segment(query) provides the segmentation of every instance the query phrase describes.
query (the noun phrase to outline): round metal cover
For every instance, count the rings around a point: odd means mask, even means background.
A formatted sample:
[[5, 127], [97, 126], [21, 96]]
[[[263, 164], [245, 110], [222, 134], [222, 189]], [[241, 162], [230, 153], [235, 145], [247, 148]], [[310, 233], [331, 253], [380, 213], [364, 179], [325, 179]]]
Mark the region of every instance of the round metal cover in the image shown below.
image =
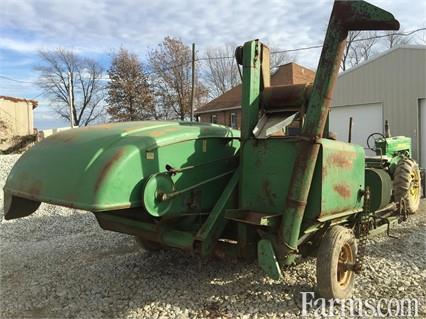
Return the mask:
[[145, 208], [151, 216], [159, 217], [164, 216], [170, 209], [172, 205], [172, 200], [161, 200], [161, 194], [173, 192], [174, 190], [174, 183], [169, 175], [159, 174], [161, 175], [154, 175], [149, 178], [144, 188], [143, 195], [143, 199]]

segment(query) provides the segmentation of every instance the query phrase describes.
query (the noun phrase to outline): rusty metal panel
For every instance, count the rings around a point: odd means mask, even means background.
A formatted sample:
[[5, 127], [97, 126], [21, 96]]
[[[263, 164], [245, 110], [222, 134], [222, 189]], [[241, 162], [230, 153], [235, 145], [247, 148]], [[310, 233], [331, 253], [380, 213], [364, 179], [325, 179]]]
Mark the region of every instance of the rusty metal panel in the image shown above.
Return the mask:
[[364, 188], [365, 177], [364, 173], [365, 165], [364, 159], [365, 155], [363, 148], [357, 145], [350, 144], [326, 139], [321, 139], [322, 159], [321, 217], [327, 215], [353, 209], [362, 208], [363, 200], [361, 192]]
[[[359, 193], [364, 187], [364, 150], [359, 146], [322, 138], [319, 142], [320, 149], [319, 158], [316, 164], [307, 202], [306, 211], [303, 222], [306, 226], [314, 222], [317, 218], [350, 210], [361, 208], [364, 203]], [[297, 139], [279, 138], [272, 138], [264, 140], [248, 139], [243, 155], [246, 159], [247, 170], [251, 172], [245, 179], [246, 185], [240, 189], [241, 203], [241, 208], [258, 212], [273, 214], [283, 214], [283, 209], [289, 191], [291, 174], [294, 168], [297, 144], [301, 143]]]
[[261, 140], [251, 139], [247, 140], [242, 152], [245, 162], [245, 169], [247, 173], [240, 187], [240, 208], [242, 209], [273, 214], [277, 213], [282, 214], [285, 201], [296, 154], [295, 149], [296, 141], [290, 142], [280, 138], [270, 138]]
[[272, 86], [264, 89], [262, 93], [262, 108], [269, 110], [279, 109], [298, 108], [305, 108], [308, 102], [312, 89], [312, 84], [297, 84], [295, 85], [288, 85]]

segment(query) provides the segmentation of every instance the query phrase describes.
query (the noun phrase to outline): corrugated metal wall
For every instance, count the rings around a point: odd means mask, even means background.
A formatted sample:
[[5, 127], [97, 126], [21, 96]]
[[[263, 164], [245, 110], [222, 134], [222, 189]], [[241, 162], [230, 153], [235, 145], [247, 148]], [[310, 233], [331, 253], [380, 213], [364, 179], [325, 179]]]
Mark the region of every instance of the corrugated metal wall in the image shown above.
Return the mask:
[[[389, 120], [392, 135], [403, 135], [410, 136], [413, 141], [413, 155], [418, 160], [420, 139], [419, 132], [419, 98], [426, 98], [426, 46], [407, 46], [396, 48], [363, 64], [341, 74], [337, 81], [333, 102], [333, 107], [339, 107], [353, 105], [383, 103], [383, 120]], [[426, 141], [421, 141], [424, 145]]]

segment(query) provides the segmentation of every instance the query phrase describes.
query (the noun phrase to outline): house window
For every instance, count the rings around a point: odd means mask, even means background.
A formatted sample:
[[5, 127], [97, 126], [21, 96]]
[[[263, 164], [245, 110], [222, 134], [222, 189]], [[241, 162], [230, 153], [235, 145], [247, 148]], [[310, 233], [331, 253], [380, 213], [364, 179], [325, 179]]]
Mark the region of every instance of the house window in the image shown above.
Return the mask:
[[211, 123], [215, 123], [216, 125], [217, 121], [217, 115], [216, 114], [212, 114], [211, 117]]
[[230, 124], [231, 128], [237, 128], [237, 114], [233, 112], [230, 115]]

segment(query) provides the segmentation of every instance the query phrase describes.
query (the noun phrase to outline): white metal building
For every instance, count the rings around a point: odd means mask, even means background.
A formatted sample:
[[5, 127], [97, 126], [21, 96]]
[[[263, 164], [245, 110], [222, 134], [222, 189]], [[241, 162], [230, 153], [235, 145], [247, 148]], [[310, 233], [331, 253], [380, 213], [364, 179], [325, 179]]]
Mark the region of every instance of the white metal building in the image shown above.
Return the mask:
[[34, 134], [33, 119], [33, 110], [38, 106], [38, 101], [21, 98], [5, 96], [0, 96], [0, 150], [4, 150], [11, 146], [12, 138], [18, 136], [22, 136]]
[[349, 118], [353, 117], [352, 141], [366, 147], [366, 137], [373, 132], [383, 133], [385, 119], [389, 121], [392, 136], [403, 135], [412, 137], [413, 149], [413, 157], [420, 163], [422, 167], [426, 167], [426, 46], [400, 46], [392, 49], [340, 74], [337, 81], [330, 117], [330, 130], [336, 133], [339, 140], [347, 140], [349, 123]]

